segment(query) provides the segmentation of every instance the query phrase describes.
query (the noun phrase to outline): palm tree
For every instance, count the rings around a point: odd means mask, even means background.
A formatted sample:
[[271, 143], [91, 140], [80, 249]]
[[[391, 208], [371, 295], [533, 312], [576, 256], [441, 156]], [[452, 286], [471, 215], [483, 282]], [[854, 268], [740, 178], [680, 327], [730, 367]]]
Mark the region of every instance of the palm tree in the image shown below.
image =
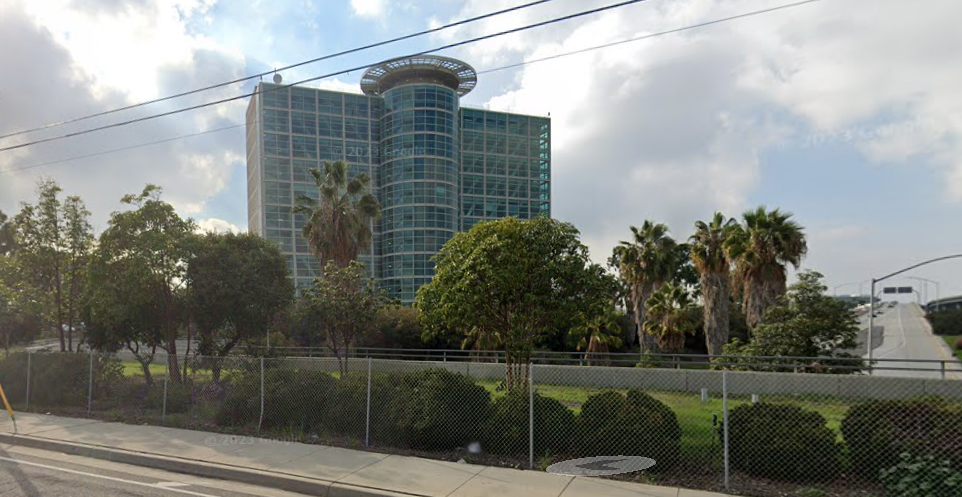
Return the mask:
[[735, 228], [737, 221], [716, 212], [710, 222], [699, 221], [695, 223], [695, 233], [690, 238], [690, 257], [699, 275], [707, 349], [709, 354], [713, 356], [721, 355], [723, 346], [729, 340], [729, 313], [731, 264], [724, 246]]
[[620, 336], [622, 331], [618, 321], [619, 315], [617, 310], [612, 306], [594, 318], [584, 322], [580, 325], [572, 328], [569, 334], [578, 339], [576, 347], [578, 351], [585, 350], [589, 367], [593, 362], [603, 365], [609, 364], [607, 354], [609, 354], [612, 348], [620, 348], [623, 344]]
[[631, 225], [632, 241], [622, 241], [615, 248], [610, 263], [617, 267], [622, 278], [627, 284], [638, 337], [642, 352], [657, 352], [657, 342], [642, 331], [646, 318], [645, 308], [647, 300], [655, 290], [672, 277], [677, 267], [678, 244], [669, 234], [669, 228], [664, 224], [646, 220], [639, 229]]
[[380, 205], [375, 196], [370, 193], [371, 177], [364, 172], [349, 180], [348, 165], [342, 161], [330, 162], [325, 161], [323, 171], [316, 169], [309, 170], [320, 192], [320, 199], [316, 201], [308, 196], [302, 195], [296, 199], [292, 212], [307, 215], [307, 221], [303, 227], [303, 234], [315, 255], [321, 259], [322, 265], [331, 259], [340, 268], [344, 268], [357, 258], [359, 252], [370, 247], [372, 237], [371, 222], [380, 216]]
[[684, 335], [693, 333], [696, 325], [691, 318], [692, 299], [686, 288], [674, 283], [666, 283], [660, 287], [658, 291], [652, 294], [647, 303], [649, 316], [644, 325], [645, 333], [655, 337], [661, 350], [668, 352], [678, 352], [684, 347]]
[[749, 329], [761, 323], [765, 311], [786, 293], [786, 267], [789, 263], [797, 269], [807, 251], [806, 237], [803, 228], [791, 219], [792, 214], [775, 209], [769, 211], [763, 206], [743, 213], [743, 223], [733, 228], [725, 244], [728, 257], [734, 264], [733, 288], [741, 291], [742, 306]]

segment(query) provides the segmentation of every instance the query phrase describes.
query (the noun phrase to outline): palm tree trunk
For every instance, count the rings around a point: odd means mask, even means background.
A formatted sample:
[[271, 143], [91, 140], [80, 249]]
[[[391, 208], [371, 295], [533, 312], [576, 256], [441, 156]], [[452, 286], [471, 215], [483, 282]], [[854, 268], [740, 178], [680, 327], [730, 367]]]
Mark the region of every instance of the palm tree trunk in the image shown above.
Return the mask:
[[636, 321], [638, 326], [637, 330], [639, 341], [640, 350], [642, 354], [649, 353], [655, 354], [659, 353], [661, 349], [658, 344], [656, 337], [644, 332], [644, 324], [647, 319], [647, 301], [654, 292], [655, 285], [648, 285], [639, 289], [638, 294], [639, 298], [635, 302], [635, 311]]
[[746, 324], [750, 330], [757, 326], [761, 321], [765, 306], [761, 298], [762, 290], [760, 285], [764, 284], [760, 281], [747, 281], [744, 286], [743, 295], [743, 311], [745, 315]]
[[723, 346], [729, 341], [729, 306], [730, 290], [728, 278], [726, 273], [704, 273], [701, 279], [702, 295], [704, 307], [704, 323], [707, 351], [712, 356], [719, 356], [723, 354]]
[[778, 299], [785, 294], [786, 283], [784, 277], [777, 279], [759, 280], [746, 283], [745, 292], [744, 307], [747, 326], [751, 329], [762, 323], [765, 311], [770, 307], [778, 302]]

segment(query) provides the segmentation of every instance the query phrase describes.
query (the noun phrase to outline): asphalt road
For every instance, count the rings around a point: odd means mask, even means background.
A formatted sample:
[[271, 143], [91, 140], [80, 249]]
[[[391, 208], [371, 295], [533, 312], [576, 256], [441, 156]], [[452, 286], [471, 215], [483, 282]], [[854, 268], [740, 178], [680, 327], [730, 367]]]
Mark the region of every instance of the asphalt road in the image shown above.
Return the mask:
[[[876, 365], [893, 368], [906, 368], [923, 369], [919, 371], [877, 370], [872, 374], [879, 376], [941, 378], [941, 367], [939, 363], [916, 363], [897, 361], [907, 359], [947, 360], [952, 358], [945, 353], [941, 343], [941, 338], [932, 334], [923, 316], [921, 309], [916, 304], [899, 304], [891, 308], [885, 307], [882, 312], [874, 321], [876, 327], [881, 327], [882, 343], [873, 343], [873, 359], [887, 359]], [[867, 316], [860, 319], [863, 326], [867, 330], [868, 321]], [[949, 374], [949, 378], [958, 378], [962, 376]], [[960, 367], [957, 362], [952, 368], [958, 370]]]
[[296, 497], [301, 495], [278, 490], [225, 481], [208, 479], [56, 453], [5, 445], [0, 445], [0, 495], [7, 497], [179, 497], [187, 496], [202, 497]]

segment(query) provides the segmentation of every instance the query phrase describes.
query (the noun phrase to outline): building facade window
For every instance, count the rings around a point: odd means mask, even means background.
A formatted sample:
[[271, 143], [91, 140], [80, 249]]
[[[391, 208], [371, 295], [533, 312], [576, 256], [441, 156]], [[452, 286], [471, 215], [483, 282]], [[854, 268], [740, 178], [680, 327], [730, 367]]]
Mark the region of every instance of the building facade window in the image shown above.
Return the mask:
[[291, 214], [291, 207], [301, 196], [317, 202], [321, 195], [309, 170], [323, 168], [323, 161], [346, 160], [351, 178], [363, 173], [372, 177], [371, 189], [382, 205], [382, 217], [374, 222], [372, 248], [360, 256], [379, 286], [406, 303], [412, 301], [419, 287], [434, 275], [433, 258], [458, 230], [470, 230], [479, 223], [508, 216], [527, 219], [550, 214], [551, 190], [550, 119], [478, 109], [460, 109], [458, 93], [442, 85], [419, 83], [394, 86], [376, 95], [362, 95], [263, 83], [248, 110], [248, 174], [249, 226], [281, 247], [296, 285], [303, 290], [320, 274], [320, 265], [301, 233], [307, 216]]

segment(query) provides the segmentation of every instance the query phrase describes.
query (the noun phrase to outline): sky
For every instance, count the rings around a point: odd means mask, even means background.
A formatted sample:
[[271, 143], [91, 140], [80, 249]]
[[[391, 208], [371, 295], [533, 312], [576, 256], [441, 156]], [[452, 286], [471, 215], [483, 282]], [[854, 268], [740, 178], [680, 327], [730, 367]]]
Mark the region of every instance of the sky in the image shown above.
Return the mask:
[[[694, 223], [719, 211], [733, 217], [758, 204], [790, 211], [807, 232], [809, 250], [801, 268], [823, 272], [831, 292], [858, 293], [859, 283], [931, 258], [962, 253], [962, 63], [961, 3], [956, 0], [827, 0], [551, 60], [486, 72], [519, 63], [796, 2], [792, 0], [648, 0], [641, 3], [440, 52], [466, 61], [480, 72], [478, 86], [461, 105], [552, 117], [552, 215], [577, 226], [594, 259], [602, 263], [633, 226], [647, 219], [667, 223], [676, 239], [687, 239]], [[298, 1], [152, 0], [0, 0], [0, 136], [234, 79], [520, 4], [524, 0], [302, 0]], [[15, 214], [21, 201], [35, 201], [35, 184], [41, 176], [59, 181], [66, 194], [82, 196], [91, 212], [95, 230], [102, 230], [124, 194], [141, 191], [148, 182], [163, 187], [165, 199], [208, 230], [246, 230], [245, 113], [247, 98], [223, 104], [0, 153], [0, 210]], [[544, 4], [437, 33], [281, 72], [288, 83], [610, 4], [617, 0], [554, 0]], [[1, 139], [0, 148], [239, 95], [252, 90], [256, 80], [92, 119]], [[905, 274], [938, 281], [941, 296], [962, 294], [962, 261], [941, 262]], [[314, 82], [309, 85], [358, 93], [359, 71]], [[898, 276], [885, 283], [916, 286], [922, 295], [934, 299], [936, 286]], [[158, 144], [110, 152], [160, 140]]]

